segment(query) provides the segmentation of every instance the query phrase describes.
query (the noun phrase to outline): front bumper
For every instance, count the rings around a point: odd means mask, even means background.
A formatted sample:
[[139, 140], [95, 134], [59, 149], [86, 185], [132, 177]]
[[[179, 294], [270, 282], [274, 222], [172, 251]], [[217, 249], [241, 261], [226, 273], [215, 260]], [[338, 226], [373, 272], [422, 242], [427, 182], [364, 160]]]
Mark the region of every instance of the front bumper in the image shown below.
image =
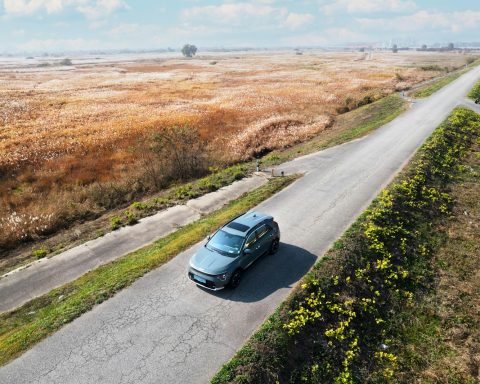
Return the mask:
[[217, 291], [225, 288], [228, 283], [228, 278], [224, 282], [217, 277], [213, 275], [209, 275], [190, 267], [188, 270], [188, 277], [191, 281], [200, 286], [206, 288], [210, 290]]

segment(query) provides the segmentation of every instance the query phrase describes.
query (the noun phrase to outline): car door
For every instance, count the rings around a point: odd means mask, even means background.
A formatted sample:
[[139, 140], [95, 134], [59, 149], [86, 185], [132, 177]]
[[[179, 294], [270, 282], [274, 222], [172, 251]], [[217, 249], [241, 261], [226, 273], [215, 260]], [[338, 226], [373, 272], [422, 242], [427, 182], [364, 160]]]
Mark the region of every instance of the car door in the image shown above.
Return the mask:
[[270, 246], [273, 239], [273, 231], [271, 227], [266, 224], [263, 224], [256, 230], [257, 240], [255, 247], [256, 252], [258, 257], [268, 252]]
[[256, 231], [253, 231], [247, 236], [243, 250], [248, 249], [252, 251], [250, 254], [243, 254], [242, 259], [241, 267], [245, 269], [252, 264], [256, 257], [255, 247], [257, 242]]

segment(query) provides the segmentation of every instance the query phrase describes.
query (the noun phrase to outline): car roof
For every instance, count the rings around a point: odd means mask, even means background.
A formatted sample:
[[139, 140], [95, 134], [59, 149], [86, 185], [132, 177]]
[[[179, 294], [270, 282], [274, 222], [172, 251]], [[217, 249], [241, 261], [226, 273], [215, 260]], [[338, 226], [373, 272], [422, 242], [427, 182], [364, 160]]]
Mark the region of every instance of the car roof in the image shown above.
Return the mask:
[[273, 220], [273, 216], [254, 211], [250, 211], [234, 219], [225, 225], [222, 229], [227, 232], [235, 235], [244, 236], [248, 233], [250, 229], [257, 225], [259, 223], [265, 221]]

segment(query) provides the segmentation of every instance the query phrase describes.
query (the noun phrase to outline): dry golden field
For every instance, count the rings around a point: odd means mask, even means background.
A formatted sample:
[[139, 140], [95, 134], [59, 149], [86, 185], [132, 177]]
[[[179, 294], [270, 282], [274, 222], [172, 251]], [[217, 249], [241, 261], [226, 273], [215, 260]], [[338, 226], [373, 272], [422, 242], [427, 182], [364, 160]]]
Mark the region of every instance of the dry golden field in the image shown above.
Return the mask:
[[230, 163], [250, 158], [312, 137], [331, 126], [338, 114], [444, 73], [443, 68], [457, 68], [465, 65], [466, 56], [454, 53], [401, 52], [394, 53], [331, 53], [308, 51], [301, 55], [290, 52], [217, 54], [190, 59], [174, 58], [126, 59], [122, 61], [83, 61], [70, 67], [0, 64], [0, 248], [49, 232], [76, 219], [87, 219], [91, 213], [103, 209], [93, 195], [105, 192], [106, 185], [123, 193], [132, 188], [139, 193], [148, 193], [153, 187], [142, 181], [144, 154], [148, 152], [150, 135], [169, 127], [186, 125], [198, 131], [200, 137], [208, 142], [209, 165]]

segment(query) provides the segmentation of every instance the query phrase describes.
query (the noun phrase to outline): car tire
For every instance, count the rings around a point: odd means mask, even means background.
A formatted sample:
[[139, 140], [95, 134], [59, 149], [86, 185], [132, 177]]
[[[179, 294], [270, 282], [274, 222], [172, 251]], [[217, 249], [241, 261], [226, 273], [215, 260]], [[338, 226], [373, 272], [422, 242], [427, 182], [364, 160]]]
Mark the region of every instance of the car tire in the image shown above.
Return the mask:
[[279, 239], [274, 239], [271, 244], [269, 252], [272, 256], [274, 254], [278, 251], [279, 245]]
[[229, 284], [231, 288], [236, 288], [239, 286], [241, 279], [242, 274], [242, 270], [241, 269], [237, 269], [233, 274], [230, 280]]

